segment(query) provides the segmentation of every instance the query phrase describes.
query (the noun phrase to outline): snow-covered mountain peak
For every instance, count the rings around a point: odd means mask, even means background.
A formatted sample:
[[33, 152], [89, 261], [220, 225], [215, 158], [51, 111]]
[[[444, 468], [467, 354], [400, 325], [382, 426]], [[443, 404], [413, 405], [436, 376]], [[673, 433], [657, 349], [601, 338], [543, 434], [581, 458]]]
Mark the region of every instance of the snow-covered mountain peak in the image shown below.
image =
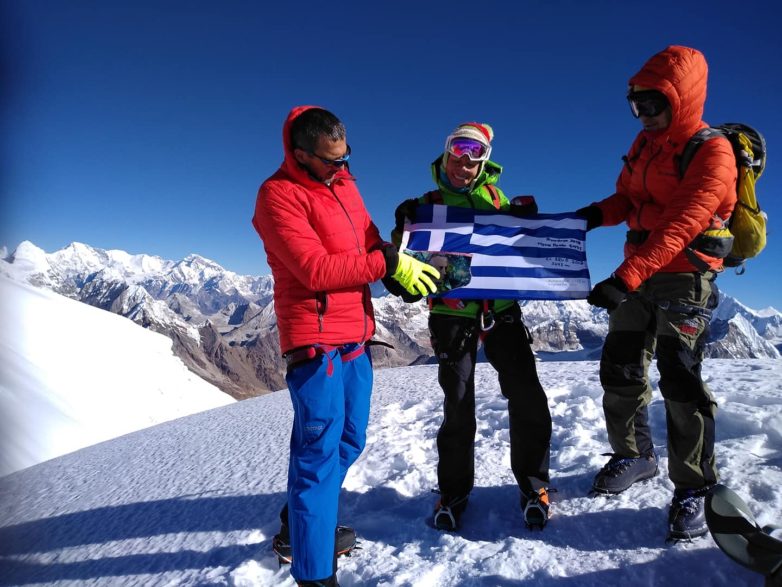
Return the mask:
[[22, 241], [16, 248], [13, 253], [9, 258], [9, 262], [13, 264], [19, 270], [30, 273], [43, 273], [49, 270], [50, 266], [47, 254], [41, 249], [29, 241]]
[[757, 316], [757, 312], [747, 307], [734, 298], [725, 295], [724, 293], [720, 292], [720, 298], [718, 307], [714, 310], [714, 317], [718, 319], [728, 319], [737, 313], [744, 315], [748, 315]]
[[186, 256], [182, 259], [181, 263], [193, 267], [209, 268], [221, 272], [225, 271], [224, 268], [217, 263], [200, 255], [194, 253]]
[[128, 278], [138, 277], [145, 278], [150, 275], [166, 273], [173, 266], [173, 262], [165, 260], [157, 256], [142, 254], [133, 255], [121, 250], [108, 250], [104, 252], [111, 264], [120, 270]]
[[170, 277], [183, 283], [193, 284], [202, 284], [216, 278], [219, 280], [224, 276], [234, 275], [215, 262], [196, 254], [190, 254], [174, 265], [170, 273]]
[[105, 251], [77, 242], [72, 242], [67, 246], [60, 250], [53, 253], [49, 256], [53, 265], [57, 266], [67, 274], [80, 273], [89, 273], [100, 270], [107, 265], [108, 258]]

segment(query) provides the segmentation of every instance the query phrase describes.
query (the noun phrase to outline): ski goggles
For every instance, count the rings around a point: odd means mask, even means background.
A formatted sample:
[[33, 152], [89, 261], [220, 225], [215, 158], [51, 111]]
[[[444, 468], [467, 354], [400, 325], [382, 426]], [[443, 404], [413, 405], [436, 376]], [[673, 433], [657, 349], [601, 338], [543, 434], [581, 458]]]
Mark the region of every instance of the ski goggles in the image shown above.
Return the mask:
[[329, 159], [323, 158], [317, 155], [313, 152], [309, 152], [309, 154], [318, 159], [323, 163], [328, 166], [341, 167], [347, 165], [351, 154], [351, 150], [350, 145], [347, 145], [347, 150], [344, 156], [336, 159]]
[[478, 162], [488, 160], [491, 152], [491, 147], [477, 140], [469, 138], [449, 136], [446, 141], [445, 148], [446, 152], [458, 158], [462, 157], [466, 155], [471, 161]]
[[630, 91], [627, 96], [631, 111], [635, 119], [641, 116], [650, 117], [655, 117], [662, 113], [669, 105], [668, 99], [661, 92], [654, 90], [645, 90], [636, 92]]

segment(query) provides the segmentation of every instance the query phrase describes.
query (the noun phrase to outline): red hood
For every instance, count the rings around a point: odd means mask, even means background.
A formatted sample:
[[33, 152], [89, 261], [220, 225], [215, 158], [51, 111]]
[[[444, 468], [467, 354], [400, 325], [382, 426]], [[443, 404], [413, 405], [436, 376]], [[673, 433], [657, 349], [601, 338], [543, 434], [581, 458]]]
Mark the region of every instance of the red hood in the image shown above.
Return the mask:
[[702, 53], [694, 49], [681, 46], [669, 46], [664, 50], [650, 58], [637, 74], [630, 78], [629, 83], [658, 90], [668, 98], [672, 112], [672, 119], [670, 127], [654, 135], [667, 137], [670, 142], [679, 143], [686, 141], [698, 130], [705, 125], [702, 120], [707, 90], [707, 82], [708, 66]]
[[[289, 176], [300, 182], [311, 182], [315, 181], [309, 173], [299, 163], [294, 156], [290, 130], [293, 121], [304, 112], [313, 108], [320, 108], [322, 107], [311, 105], [304, 105], [292, 108], [287, 117], [284, 123], [282, 135], [283, 135], [284, 161], [281, 167]], [[347, 178], [352, 176], [344, 167], [335, 175], [335, 179]]]

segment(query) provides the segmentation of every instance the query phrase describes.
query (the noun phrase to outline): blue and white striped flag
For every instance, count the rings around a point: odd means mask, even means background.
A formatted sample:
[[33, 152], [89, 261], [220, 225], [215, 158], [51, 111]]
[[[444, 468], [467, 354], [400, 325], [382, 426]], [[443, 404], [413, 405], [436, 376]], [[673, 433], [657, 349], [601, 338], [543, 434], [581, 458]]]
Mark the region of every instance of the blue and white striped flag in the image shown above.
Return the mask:
[[420, 205], [416, 210], [416, 222], [406, 226], [401, 246], [402, 252], [422, 251], [465, 254], [470, 256], [469, 282], [442, 294], [445, 298], [482, 299], [570, 300], [586, 298], [591, 288], [585, 248], [586, 221], [574, 213], [540, 214], [525, 218], [518, 218], [508, 214], [441, 205]]

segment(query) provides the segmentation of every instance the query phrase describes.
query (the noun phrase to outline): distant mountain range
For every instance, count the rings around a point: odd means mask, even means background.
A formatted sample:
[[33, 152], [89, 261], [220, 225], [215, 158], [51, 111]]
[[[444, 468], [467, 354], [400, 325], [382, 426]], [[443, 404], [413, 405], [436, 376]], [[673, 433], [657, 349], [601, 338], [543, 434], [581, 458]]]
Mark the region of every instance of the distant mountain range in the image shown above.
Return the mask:
[[[146, 254], [133, 255], [117, 250], [101, 250], [78, 242], [49, 254], [25, 240], [11, 254], [1, 250], [0, 275], [46, 289], [126, 317], [146, 328], [165, 334], [172, 339], [175, 352], [192, 371], [239, 400], [285, 387], [284, 366], [280, 356], [271, 276], [240, 276], [203, 257], [192, 254], [177, 262]], [[607, 312], [588, 305], [585, 301], [529, 301], [521, 303], [525, 321], [534, 336], [533, 347], [541, 360], [597, 360], [608, 328]], [[722, 295], [712, 320], [707, 356], [714, 358], [780, 358], [782, 347], [782, 313], [770, 308], [758, 313], [730, 297]], [[389, 295], [379, 282], [372, 287], [377, 324], [376, 338], [394, 345], [394, 351], [380, 346], [372, 348], [376, 367], [400, 366], [433, 361], [427, 326], [427, 309], [425, 303], [407, 304]]]

